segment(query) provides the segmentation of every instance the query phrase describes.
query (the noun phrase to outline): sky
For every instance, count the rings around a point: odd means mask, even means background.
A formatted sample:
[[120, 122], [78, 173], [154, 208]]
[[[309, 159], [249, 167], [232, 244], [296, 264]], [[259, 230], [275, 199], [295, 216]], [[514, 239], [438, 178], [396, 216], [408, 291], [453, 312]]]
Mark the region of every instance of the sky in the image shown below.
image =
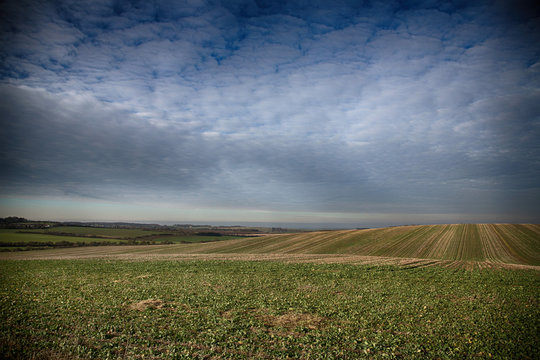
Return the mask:
[[187, 223], [259, 223], [365, 227], [406, 224], [495, 222], [540, 223], [540, 7], [533, 1], [323, 1], [237, 0], [133, 1], [5, 0], [0, 7], [0, 216], [22, 216], [32, 219], [106, 221], [149, 221]]

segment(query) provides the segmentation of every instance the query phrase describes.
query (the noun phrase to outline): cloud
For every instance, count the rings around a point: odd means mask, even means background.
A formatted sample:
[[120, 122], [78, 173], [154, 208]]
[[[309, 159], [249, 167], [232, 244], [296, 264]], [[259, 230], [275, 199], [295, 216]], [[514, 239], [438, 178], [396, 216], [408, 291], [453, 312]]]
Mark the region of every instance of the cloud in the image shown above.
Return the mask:
[[9, 170], [1, 176], [4, 194], [53, 194], [125, 201], [156, 198], [170, 203], [277, 211], [448, 213], [540, 213], [538, 148], [540, 108], [538, 45], [539, 21], [532, 16], [506, 18], [497, 8], [482, 2], [449, 6], [441, 2], [374, 3], [359, 6], [346, 2], [302, 4], [298, 2], [172, 2], [138, 3], [125, 1], [93, 2], [89, 7], [78, 2], [26, 3], [7, 2], [3, 6], [8, 17], [2, 26], [0, 83], [2, 120], [2, 166]]
[[[21, 186], [30, 186], [35, 182], [52, 190], [61, 190], [70, 185], [95, 186], [99, 193], [99, 187], [106, 184], [147, 186], [154, 183], [157, 187], [178, 184], [188, 188], [198, 172], [210, 172], [213, 167], [203, 152], [195, 152], [194, 147], [195, 138], [189, 134], [184, 135], [177, 133], [173, 135], [165, 129], [157, 129], [140, 122], [125, 111], [100, 103], [94, 99], [74, 95], [60, 99], [45, 92], [24, 88], [3, 87], [2, 111], [10, 121], [6, 123], [3, 137], [7, 166], [13, 170], [4, 175], [4, 181]], [[181, 171], [185, 168], [191, 170], [187, 175]]]

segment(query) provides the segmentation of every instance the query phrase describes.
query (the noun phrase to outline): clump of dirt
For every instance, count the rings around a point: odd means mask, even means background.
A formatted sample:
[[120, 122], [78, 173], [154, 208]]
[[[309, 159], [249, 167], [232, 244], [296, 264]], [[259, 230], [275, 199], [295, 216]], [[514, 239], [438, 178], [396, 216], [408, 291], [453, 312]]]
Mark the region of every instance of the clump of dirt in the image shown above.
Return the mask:
[[143, 300], [132, 304], [128, 306], [129, 309], [139, 311], [143, 311], [147, 309], [161, 309], [167, 306], [167, 302], [164, 301], [159, 299], [146, 299], [148, 300]]

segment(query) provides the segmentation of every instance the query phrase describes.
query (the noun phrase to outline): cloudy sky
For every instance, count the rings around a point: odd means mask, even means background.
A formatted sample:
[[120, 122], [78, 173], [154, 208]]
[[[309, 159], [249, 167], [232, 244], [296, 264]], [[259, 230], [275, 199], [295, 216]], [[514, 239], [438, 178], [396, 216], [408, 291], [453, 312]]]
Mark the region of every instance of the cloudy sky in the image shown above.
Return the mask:
[[320, 1], [238, 0], [132, 1], [6, 0], [0, 6], [0, 216], [16, 215], [34, 219], [198, 222], [352, 224], [359, 227], [414, 223], [484, 222], [540, 222], [540, 9], [531, 1], [366, 1], [344, 0]]

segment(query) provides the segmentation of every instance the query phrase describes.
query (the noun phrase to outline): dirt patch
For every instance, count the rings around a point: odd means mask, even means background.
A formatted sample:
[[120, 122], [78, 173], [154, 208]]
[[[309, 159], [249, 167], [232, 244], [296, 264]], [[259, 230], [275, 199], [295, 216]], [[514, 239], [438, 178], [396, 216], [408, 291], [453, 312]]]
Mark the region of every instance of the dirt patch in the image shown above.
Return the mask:
[[168, 303], [162, 300], [158, 299], [146, 299], [148, 300], [143, 300], [132, 304], [128, 306], [129, 309], [139, 311], [143, 311], [149, 309], [161, 309], [167, 307]]
[[256, 313], [255, 317], [263, 321], [266, 327], [268, 332], [281, 336], [286, 336], [291, 335], [296, 336], [300, 336], [302, 332], [313, 330], [321, 329], [325, 327], [325, 320], [324, 318], [314, 314], [304, 313], [299, 313], [291, 311], [285, 313], [281, 315], [272, 315], [264, 311], [260, 310], [254, 312]]
[[316, 329], [320, 327], [323, 322], [323, 318], [319, 316], [311, 314], [289, 312], [282, 315], [276, 317], [268, 318], [269, 322], [273, 325], [289, 329], [293, 329], [297, 327], [306, 327], [310, 329]]

